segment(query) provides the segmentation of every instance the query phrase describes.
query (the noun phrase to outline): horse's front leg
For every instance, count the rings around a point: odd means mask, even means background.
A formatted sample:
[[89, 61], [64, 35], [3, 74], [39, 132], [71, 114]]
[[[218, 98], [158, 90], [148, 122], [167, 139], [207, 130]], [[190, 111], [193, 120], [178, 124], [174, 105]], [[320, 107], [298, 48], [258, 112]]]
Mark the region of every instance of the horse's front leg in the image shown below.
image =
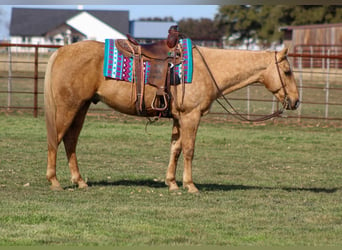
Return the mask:
[[168, 187], [169, 185], [169, 191], [179, 190], [177, 183], [176, 182], [176, 171], [178, 159], [181, 152], [182, 147], [181, 142], [181, 138], [179, 122], [177, 119], [173, 119], [173, 124], [171, 140], [170, 158], [168, 168], [166, 175], [166, 179], [165, 182]]
[[193, 182], [192, 175], [192, 162], [194, 154], [195, 142], [197, 132], [200, 120], [200, 111], [195, 110], [187, 114], [182, 114], [180, 117], [180, 124], [181, 142], [184, 161], [183, 183], [183, 187], [187, 189], [191, 193], [196, 193], [199, 191], [196, 187]]

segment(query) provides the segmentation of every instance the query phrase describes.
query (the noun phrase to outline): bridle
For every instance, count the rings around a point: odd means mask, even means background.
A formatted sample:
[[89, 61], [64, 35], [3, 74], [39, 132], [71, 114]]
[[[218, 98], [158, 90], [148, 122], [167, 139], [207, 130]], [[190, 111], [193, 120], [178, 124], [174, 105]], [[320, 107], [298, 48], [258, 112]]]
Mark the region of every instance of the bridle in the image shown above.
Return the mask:
[[[260, 118], [254, 119], [249, 119], [244, 116], [241, 114], [236, 110], [225, 96], [222, 91], [219, 87], [206, 61], [204, 57], [199, 49], [195, 44], [194, 47], [198, 52], [202, 60], [205, 65], [212, 80], [219, 94], [219, 95], [217, 99], [216, 100], [219, 105], [229, 114], [237, 118], [242, 121], [255, 122], [265, 121], [275, 117], [280, 117], [284, 110], [288, 104], [288, 95], [282, 78], [281, 75], [279, 67], [279, 63], [277, 60], [277, 51], [275, 51], [275, 62], [277, 70], [280, 80], [282, 87], [272, 93], [276, 93], [283, 89], [284, 93], [284, 101], [281, 108], [273, 113], [269, 115], [264, 116]], [[233, 111], [233, 112], [229, 111], [218, 99], [221, 96], [224, 100], [229, 106]]]
[[275, 92], [273, 93], [276, 93], [282, 89], [283, 89], [284, 93], [284, 97], [283, 108], [284, 110], [288, 104], [288, 95], [285, 85], [285, 83], [284, 83], [280, 72], [279, 65], [280, 62], [277, 61], [277, 51], [275, 51], [275, 62], [278, 74], [281, 84], [281, 88]]

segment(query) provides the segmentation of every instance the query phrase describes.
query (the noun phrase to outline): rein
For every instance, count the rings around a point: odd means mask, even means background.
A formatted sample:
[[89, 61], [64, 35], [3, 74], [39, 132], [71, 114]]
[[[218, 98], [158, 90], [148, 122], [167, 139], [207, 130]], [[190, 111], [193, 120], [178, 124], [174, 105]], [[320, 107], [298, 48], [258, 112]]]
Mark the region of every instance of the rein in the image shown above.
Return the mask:
[[249, 119], [244, 116], [237, 111], [223, 94], [216, 81], [204, 57], [199, 49], [195, 44], [194, 47], [198, 52], [202, 60], [205, 65], [212, 80], [219, 94], [218, 98], [219, 97], [221, 96], [233, 111], [233, 112], [229, 111], [217, 98], [216, 101], [227, 113], [237, 118], [242, 121], [255, 122], [265, 121], [275, 117], [280, 117], [287, 104], [287, 93], [284, 82], [283, 81], [280, 72], [279, 66], [277, 60], [277, 52], [275, 52], [275, 63], [277, 66], [277, 71], [285, 94], [283, 106], [281, 109], [269, 115], [264, 116], [260, 118], [254, 119]]

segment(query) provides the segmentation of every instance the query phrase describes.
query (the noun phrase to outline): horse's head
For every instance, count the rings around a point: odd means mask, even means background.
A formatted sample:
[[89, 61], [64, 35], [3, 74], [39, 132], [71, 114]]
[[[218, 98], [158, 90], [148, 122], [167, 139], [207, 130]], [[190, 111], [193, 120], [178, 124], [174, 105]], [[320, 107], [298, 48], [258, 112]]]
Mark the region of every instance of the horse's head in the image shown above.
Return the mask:
[[295, 79], [289, 63], [287, 57], [288, 49], [286, 48], [281, 51], [274, 54], [274, 58], [270, 64], [267, 68], [263, 75], [263, 83], [268, 90], [273, 93], [282, 104], [284, 108], [291, 110], [297, 109], [300, 103], [299, 98], [298, 91]]

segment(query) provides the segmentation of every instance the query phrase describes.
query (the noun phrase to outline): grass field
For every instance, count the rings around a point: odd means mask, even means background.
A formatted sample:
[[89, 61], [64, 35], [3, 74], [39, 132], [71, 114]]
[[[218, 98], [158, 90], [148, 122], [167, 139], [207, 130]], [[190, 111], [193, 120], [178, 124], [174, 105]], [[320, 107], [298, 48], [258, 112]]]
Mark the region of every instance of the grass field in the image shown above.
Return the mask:
[[[188, 246], [207, 245], [232, 246], [342, 246], [342, 191], [341, 187], [342, 173], [342, 137], [341, 128], [313, 126], [299, 126], [280, 124], [273, 122], [257, 125], [203, 121], [200, 127], [197, 139], [194, 163], [194, 179], [200, 191], [199, 195], [188, 194], [185, 190], [169, 193], [164, 184], [164, 178], [168, 161], [171, 123], [168, 119], [149, 126], [145, 132], [145, 120], [124, 117], [109, 119], [88, 116], [79, 141], [78, 155], [81, 172], [91, 186], [85, 190], [80, 190], [71, 184], [64, 150], [61, 144], [58, 159], [58, 177], [65, 191], [55, 192], [49, 190], [49, 185], [45, 179], [46, 159], [45, 124], [43, 118], [34, 119], [27, 115], [20, 116], [0, 114], [0, 245], [120, 246]], [[177, 175], [180, 182], [182, 174], [181, 161]]]

